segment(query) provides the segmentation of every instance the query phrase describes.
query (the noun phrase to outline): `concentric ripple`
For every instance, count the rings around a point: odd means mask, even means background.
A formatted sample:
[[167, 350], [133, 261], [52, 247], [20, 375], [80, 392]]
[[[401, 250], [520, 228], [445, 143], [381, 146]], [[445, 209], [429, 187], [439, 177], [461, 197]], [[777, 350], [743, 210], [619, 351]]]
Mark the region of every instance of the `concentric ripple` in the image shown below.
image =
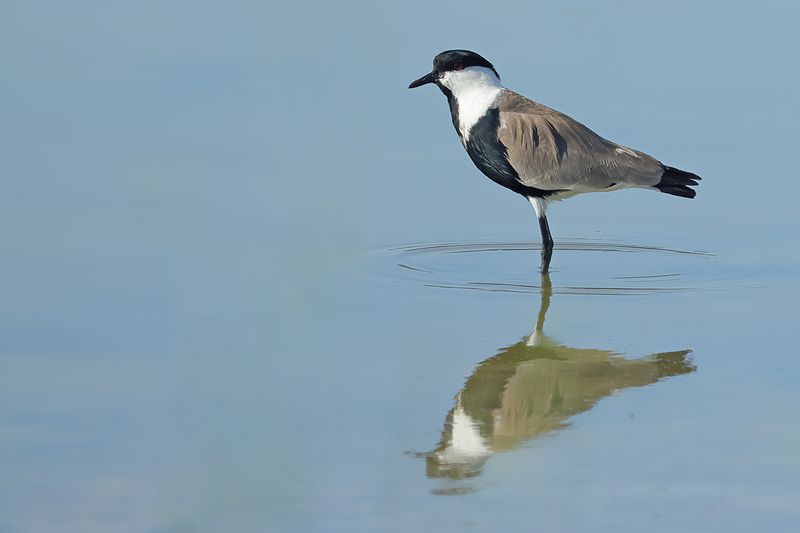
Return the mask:
[[[551, 266], [554, 293], [567, 294], [633, 295], [753, 287], [752, 279], [748, 283], [746, 272], [736, 262], [720, 261], [718, 256], [709, 252], [584, 240], [573, 240], [556, 243]], [[539, 244], [531, 242], [455, 242], [416, 244], [377, 250], [378, 262], [377, 273], [382, 276], [412, 282], [431, 288], [516, 293], [536, 293], [541, 287]]]

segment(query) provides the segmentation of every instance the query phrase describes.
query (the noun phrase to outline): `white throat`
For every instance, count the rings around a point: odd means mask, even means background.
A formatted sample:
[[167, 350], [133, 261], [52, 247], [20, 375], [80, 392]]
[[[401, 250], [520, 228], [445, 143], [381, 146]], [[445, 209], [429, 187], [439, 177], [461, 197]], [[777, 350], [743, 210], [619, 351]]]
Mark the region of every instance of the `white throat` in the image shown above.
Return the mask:
[[439, 82], [450, 90], [457, 101], [459, 129], [464, 145], [468, 141], [470, 131], [477, 121], [485, 115], [487, 111], [494, 103], [502, 89], [499, 79], [491, 69], [484, 67], [478, 67], [472, 66], [459, 71], [448, 71], [440, 78]]

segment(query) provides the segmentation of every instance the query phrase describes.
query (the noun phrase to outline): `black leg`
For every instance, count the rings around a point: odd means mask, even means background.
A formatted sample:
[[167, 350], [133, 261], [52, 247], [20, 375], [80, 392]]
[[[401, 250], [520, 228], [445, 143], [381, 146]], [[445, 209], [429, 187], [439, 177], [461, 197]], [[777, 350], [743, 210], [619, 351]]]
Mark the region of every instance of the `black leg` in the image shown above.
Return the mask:
[[542, 248], [541, 255], [542, 259], [541, 272], [546, 273], [548, 272], [554, 244], [554, 242], [550, 232], [546, 216], [543, 216], [538, 219], [542, 236]]

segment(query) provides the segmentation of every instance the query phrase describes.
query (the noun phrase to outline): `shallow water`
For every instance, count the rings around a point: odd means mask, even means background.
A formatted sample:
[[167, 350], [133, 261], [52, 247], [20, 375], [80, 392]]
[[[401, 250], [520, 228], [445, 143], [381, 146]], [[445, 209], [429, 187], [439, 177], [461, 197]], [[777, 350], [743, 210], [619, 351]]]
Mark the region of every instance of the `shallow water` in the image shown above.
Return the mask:
[[[715, 285], [713, 277], [722, 275], [713, 254], [701, 252], [642, 246], [576, 240], [559, 242], [555, 248], [564, 267], [558, 274], [565, 284], [556, 288], [558, 293], [575, 294], [643, 294], [666, 291], [712, 290]], [[450, 243], [403, 246], [386, 251], [387, 260], [396, 261], [396, 266], [403, 270], [391, 272], [387, 265], [383, 265], [384, 272], [399, 279], [413, 280], [430, 287], [505, 292], [539, 293], [543, 284], [526, 284], [532, 271], [538, 268], [535, 261], [530, 261], [532, 251], [539, 251], [541, 243], [512, 243], [488, 242], [484, 243]], [[700, 264], [687, 264], [698, 259], [707, 260], [706, 273]], [[616, 254], [638, 254], [620, 260]], [[466, 259], [453, 254], [475, 254]], [[680, 270], [687, 270], [687, 265], [692, 279]], [[517, 257], [502, 257], [516, 252]], [[497, 270], [496, 265], [504, 265], [502, 269]], [[487, 276], [499, 277], [493, 281]], [[570, 285], [571, 281], [582, 285]], [[724, 283], [724, 278], [715, 281]], [[572, 252], [586, 256], [582, 258]]]
[[[796, 208], [798, 44], [794, 3], [510, 3], [520, 16], [490, 12], [477, 3], [275, 5], [233, 1], [218, 5], [191, 3], [10, 4], [0, 9], [2, 184], [0, 208], [0, 532], [373, 531], [797, 531], [800, 523], [800, 358], [800, 235]], [[704, 176], [694, 201], [638, 190], [578, 197], [553, 205], [548, 214], [556, 245], [549, 277], [539, 275], [538, 229], [529, 204], [478, 175], [455, 137], [445, 101], [435, 89], [406, 90], [442, 48], [470, 47], [492, 58], [507, 86], [570, 114], [612, 139]]]
[[[665, 420], [648, 420], [646, 426], [676, 425], [688, 442], [659, 442], [648, 452], [677, 467], [684, 459], [674, 456], [675, 445], [688, 445], [696, 436], [687, 428], [692, 407], [685, 407], [686, 400], [669, 395], [687, 393], [687, 383], [703, 378], [704, 364], [719, 364], [705, 347], [697, 357], [693, 348], [697, 325], [711, 325], [721, 314], [717, 307], [767, 298], [775, 304], [778, 286], [794, 295], [798, 285], [770, 270], [770, 261], [703, 252], [578, 240], [556, 247], [564, 267], [543, 275], [535, 274], [532, 267], [538, 259], [537, 243], [452, 243], [412, 245], [373, 251], [378, 284], [396, 281], [434, 291], [478, 291], [513, 307], [509, 294], [537, 295], [539, 310], [529, 309], [529, 328], [517, 343], [498, 347], [490, 356], [478, 362], [464, 381], [444, 419], [442, 434], [432, 451], [409, 454], [426, 460], [426, 476], [435, 482], [430, 489], [433, 495], [469, 495], [480, 489], [503, 490], [480, 479], [485, 464], [496, 454], [557, 445], [553, 442], [534, 445], [531, 440], [555, 438], [554, 433], [588, 423], [580, 417], [611, 396], [633, 422], [640, 401], [674, 404], [676, 411]], [[744, 313], [742, 324], [729, 317], [716, 327], [732, 329], [721, 340], [709, 335], [700, 341], [734, 342], [738, 327], [752, 336], [761, 326], [757, 313]], [[654, 386], [666, 378], [675, 392], [650, 390], [638, 398], [626, 399], [630, 388]], [[576, 346], [547, 334], [547, 315], [564, 337], [579, 339]], [[580, 317], [552, 316], [567, 297]], [[651, 354], [619, 348], [649, 344], [670, 350]], [[656, 478], [650, 482], [665, 484], [660, 490], [667, 490], [668, 481]], [[600, 345], [586, 331], [600, 332]], [[722, 349], [735, 360], [737, 348]], [[787, 506], [788, 520], [793, 521], [794, 506]], [[584, 435], [591, 448], [597, 435]], [[592, 450], [592, 453], [614, 454], [613, 450]], [[789, 417], [787, 431], [797, 435]], [[619, 447], [632, 447], [603, 436]], [[568, 325], [577, 318], [579, 332]], [[548, 527], [565, 526], [557, 520]], [[770, 322], [776, 316], [767, 310]], [[566, 462], [561, 469], [571, 470]], [[791, 320], [791, 311], [783, 319]]]

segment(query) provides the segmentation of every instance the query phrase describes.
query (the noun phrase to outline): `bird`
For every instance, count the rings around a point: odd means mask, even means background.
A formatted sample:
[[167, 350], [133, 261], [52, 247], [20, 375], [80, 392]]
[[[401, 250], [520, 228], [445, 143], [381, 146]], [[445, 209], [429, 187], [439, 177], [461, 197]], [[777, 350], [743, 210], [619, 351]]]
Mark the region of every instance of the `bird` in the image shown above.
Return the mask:
[[469, 50], [447, 50], [435, 56], [432, 71], [410, 83], [409, 89], [434, 83], [447, 98], [453, 123], [459, 138], [475, 166], [492, 181], [525, 197], [532, 205], [538, 220], [542, 238], [541, 257], [541, 273], [549, 270], [554, 243], [546, 215], [549, 203], [583, 193], [612, 191], [630, 188], [644, 188], [684, 198], [694, 198], [700, 177], [696, 174], [666, 165], [646, 153], [609, 141], [569, 116], [530, 99], [504, 87], [493, 64], [477, 53]]

